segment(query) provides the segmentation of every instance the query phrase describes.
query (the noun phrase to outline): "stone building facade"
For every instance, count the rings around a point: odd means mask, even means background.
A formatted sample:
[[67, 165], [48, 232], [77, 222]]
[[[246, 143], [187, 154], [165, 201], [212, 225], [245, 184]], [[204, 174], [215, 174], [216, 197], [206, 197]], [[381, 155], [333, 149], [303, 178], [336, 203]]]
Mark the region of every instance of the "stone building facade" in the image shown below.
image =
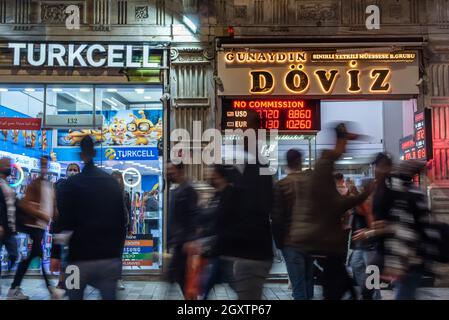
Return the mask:
[[[311, 39], [320, 39], [323, 43], [339, 41], [351, 44], [358, 43], [361, 48], [365, 42], [378, 42], [379, 46], [390, 47], [401, 45], [414, 46], [422, 51], [419, 106], [432, 108], [434, 115], [435, 164], [434, 169], [435, 179], [441, 182], [449, 181], [449, 119], [449, 2], [444, 0], [267, 0], [68, 0], [0, 0], [0, 41], [85, 41], [144, 42], [169, 44], [171, 55], [169, 87], [171, 114], [171, 128], [182, 126], [190, 129], [193, 120], [202, 120], [204, 127], [218, 124], [215, 93], [214, 72], [215, 42], [217, 38], [229, 36], [228, 29], [232, 26], [235, 39], [251, 39], [263, 42], [272, 39], [293, 40], [300, 44]], [[380, 9], [380, 29], [368, 30], [364, 22], [369, 15], [366, 10], [369, 5], [377, 5]], [[68, 16], [66, 9], [71, 4], [80, 8], [80, 29], [67, 30], [65, 23]], [[191, 168], [193, 176], [203, 180], [201, 167]]]
[[[364, 48], [367, 43], [385, 48], [414, 48], [421, 52], [418, 107], [432, 109], [434, 159], [432, 169], [434, 180], [440, 185], [449, 184], [449, 0], [182, 0], [0, 0], [0, 83], [7, 81], [10, 62], [5, 52], [7, 42], [21, 41], [34, 42], [84, 42], [151, 43], [167, 49], [169, 57], [168, 75], [164, 90], [168, 95], [167, 106], [170, 110], [170, 129], [185, 128], [192, 134], [192, 121], [201, 121], [203, 128], [218, 127], [220, 113], [216, 95], [216, 64], [214, 60], [217, 41], [232, 38], [243, 43], [247, 41], [279, 43], [287, 41], [301, 47], [302, 43], [314, 41], [322, 46], [337, 44], [355, 48]], [[380, 29], [367, 30], [365, 22], [370, 13], [365, 12], [369, 5], [376, 5], [380, 10]], [[79, 28], [67, 29], [66, 22], [69, 14], [65, 11], [70, 4], [79, 7]], [[204, 171], [201, 165], [189, 166], [190, 176], [199, 181], [204, 180]]]

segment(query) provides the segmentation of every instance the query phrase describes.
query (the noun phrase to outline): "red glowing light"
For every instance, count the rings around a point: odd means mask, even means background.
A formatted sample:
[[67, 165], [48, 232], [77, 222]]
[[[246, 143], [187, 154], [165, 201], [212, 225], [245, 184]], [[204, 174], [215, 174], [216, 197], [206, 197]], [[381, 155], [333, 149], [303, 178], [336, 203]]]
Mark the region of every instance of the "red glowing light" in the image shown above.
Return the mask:
[[281, 131], [320, 131], [320, 100], [293, 100], [281, 99], [277, 100], [267, 99], [246, 99], [244, 100], [223, 100], [223, 129], [227, 129], [242, 128], [242, 123], [251, 123], [247, 121], [251, 112], [258, 114], [260, 121], [260, 129], [277, 129]]

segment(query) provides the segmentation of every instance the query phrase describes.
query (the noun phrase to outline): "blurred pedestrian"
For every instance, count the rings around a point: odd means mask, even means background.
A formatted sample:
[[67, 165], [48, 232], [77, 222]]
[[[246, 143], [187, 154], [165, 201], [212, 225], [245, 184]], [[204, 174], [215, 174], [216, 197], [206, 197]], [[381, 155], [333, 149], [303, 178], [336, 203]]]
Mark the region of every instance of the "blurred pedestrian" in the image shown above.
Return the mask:
[[315, 169], [312, 173], [310, 187], [309, 207], [301, 214], [294, 217], [298, 219], [297, 226], [292, 231], [292, 241], [300, 248], [309, 254], [324, 255], [323, 270], [323, 297], [327, 300], [337, 300], [342, 298], [348, 291], [353, 293], [352, 279], [348, 275], [345, 264], [347, 247], [347, 233], [342, 227], [342, 218], [347, 211], [366, 200], [371, 192], [370, 186], [361, 195], [354, 197], [341, 195], [337, 190], [333, 174], [336, 161], [344, 154], [348, 140], [356, 139], [357, 135], [348, 132], [344, 123], [336, 127], [337, 142], [333, 150], [324, 150], [316, 163]]
[[184, 296], [185, 294], [185, 288], [187, 257], [187, 247], [192, 241], [196, 239], [195, 230], [195, 219], [197, 218], [198, 210], [197, 205], [198, 201], [198, 197], [197, 193], [188, 179], [186, 175], [183, 163], [177, 164], [169, 163], [167, 169], [167, 175], [170, 182], [177, 186], [170, 191], [168, 208], [169, 212], [168, 217], [168, 234], [167, 236], [169, 249], [172, 254], [172, 258], [169, 267], [168, 274], [170, 282], [176, 282], [179, 286]]
[[147, 192], [144, 197], [145, 209], [148, 212], [152, 212], [160, 210], [159, 209], [158, 191], [154, 190], [153, 191]]
[[385, 267], [382, 273], [395, 281], [394, 286], [396, 291], [395, 298], [398, 300], [416, 300], [416, 291], [419, 287], [423, 276], [427, 270], [426, 265], [428, 263], [426, 254], [428, 245], [426, 233], [424, 232], [426, 225], [429, 220], [429, 213], [426, 195], [418, 188], [414, 186], [413, 180], [416, 175], [420, 174], [426, 164], [414, 161], [406, 162], [401, 163], [398, 171], [394, 173], [392, 180], [393, 201], [388, 219], [386, 230], [385, 253]]
[[[390, 219], [389, 216], [394, 200], [394, 194], [391, 183], [391, 174], [393, 166], [393, 162], [391, 156], [387, 153], [378, 153], [373, 163], [374, 169], [375, 187], [369, 201], [369, 205], [372, 215], [365, 216], [371, 220], [367, 221], [368, 225], [364, 227], [359, 228], [353, 232], [352, 239], [353, 243], [358, 243], [362, 242], [369, 245], [370, 251], [363, 256], [367, 266], [377, 266], [382, 273], [384, 265], [385, 247], [384, 243], [385, 239], [385, 232], [386, 222]], [[365, 299], [370, 299], [372, 293], [374, 299], [380, 298], [380, 293], [378, 290], [374, 291], [371, 290], [366, 292]]]
[[[116, 179], [119, 184], [123, 194], [123, 200], [125, 212], [125, 216], [126, 222], [125, 227], [127, 234], [131, 234], [131, 199], [129, 194], [125, 189], [124, 179], [122, 173], [118, 171], [113, 171], [112, 176]], [[120, 278], [118, 282], [118, 289], [121, 290], [125, 290], [125, 287], [122, 279]], [[123, 248], [125, 244], [126, 243], [123, 243]]]
[[226, 256], [233, 256], [234, 252], [235, 238], [238, 233], [238, 225], [233, 222], [241, 216], [241, 209], [242, 195], [241, 190], [235, 187], [234, 183], [236, 178], [242, 175], [232, 166], [218, 165], [214, 165], [207, 169], [207, 180], [215, 191], [213, 196], [209, 201], [205, 209], [201, 211], [198, 221], [200, 228], [200, 235], [199, 239], [202, 257], [209, 259], [202, 277], [202, 298], [206, 300], [211, 289], [218, 283], [228, 283], [235, 290], [234, 282], [233, 267], [233, 262], [222, 258]]
[[[17, 240], [16, 239], [16, 217], [15, 208], [16, 196], [14, 190], [11, 188], [6, 180], [11, 174], [11, 160], [8, 158], [2, 158], [0, 161], [0, 252], [4, 244], [8, 255], [8, 270], [11, 270], [14, 266], [18, 256]], [[1, 277], [2, 266], [0, 261], [0, 279]], [[0, 287], [0, 295], [1, 293], [1, 285]]]
[[[61, 213], [56, 208], [50, 228], [50, 232], [52, 235], [51, 258], [50, 265], [50, 271], [53, 273], [59, 273], [59, 277], [57, 286], [53, 289], [52, 299], [59, 300], [63, 298], [65, 294], [65, 272], [68, 248], [66, 244], [63, 244], [58, 241], [58, 234], [62, 231], [59, 224]], [[55, 202], [57, 197], [58, 191], [61, 185], [71, 177], [81, 172], [78, 163], [72, 163], [67, 166], [66, 173], [66, 178], [58, 180], [54, 185], [55, 193]]]
[[72, 232], [69, 242], [68, 264], [75, 266], [79, 271], [79, 287], [67, 288], [67, 294], [70, 300], [79, 300], [83, 299], [86, 286], [90, 285], [99, 290], [103, 300], [115, 300], [117, 296], [117, 283], [121, 276], [123, 247], [126, 233], [125, 229], [126, 217], [122, 191], [118, 182], [108, 174], [95, 166], [93, 160], [96, 154], [91, 136], [86, 136], [80, 143], [81, 155], [84, 165], [82, 172], [70, 178], [60, 187], [57, 200], [58, 210], [63, 213], [60, 218], [61, 231]]
[[44, 156], [40, 158], [40, 173], [39, 177], [32, 181], [30, 185], [26, 189], [24, 198], [18, 203], [23, 212], [25, 221], [23, 222], [23, 226], [20, 231], [27, 234], [32, 242], [32, 247], [26, 259], [19, 263], [13, 282], [6, 298], [12, 300], [26, 300], [30, 298], [22, 292], [20, 286], [31, 262], [35, 258], [40, 258], [41, 262], [41, 266], [42, 274], [46, 285], [51, 295], [53, 292], [44, 265], [43, 241], [47, 228], [51, 221], [54, 211], [54, 191], [52, 185], [47, 179], [48, 166], [49, 162], [48, 158]]
[[296, 227], [293, 223], [293, 215], [302, 214], [303, 208], [307, 206], [309, 182], [311, 171], [302, 172], [302, 155], [298, 150], [292, 149], [287, 152], [288, 175], [277, 183], [275, 190], [274, 202], [272, 216], [272, 228], [274, 240], [278, 249], [282, 250], [293, 292], [293, 298], [296, 300], [309, 300], [313, 299], [314, 294], [313, 261], [311, 256], [304, 252], [292, 242], [289, 234], [292, 228]]
[[222, 227], [234, 231], [223, 244], [222, 253], [222, 258], [232, 269], [232, 285], [238, 296], [238, 300], [258, 300], [262, 299], [263, 286], [270, 272], [273, 260], [273, 241], [271, 232], [270, 217], [273, 200], [273, 184], [271, 175], [260, 175], [261, 171], [264, 167], [257, 163], [255, 164], [247, 163], [239, 181], [236, 185], [240, 193], [237, 203], [241, 205], [232, 214], [229, 209]]
[[[349, 260], [349, 264], [352, 270], [353, 276], [360, 289], [360, 293], [363, 300], [380, 300], [381, 298], [379, 289], [372, 289], [365, 284], [368, 276], [367, 269], [372, 262], [376, 254], [376, 247], [372, 240], [374, 238], [360, 237], [362, 232], [370, 229], [373, 223], [374, 219], [372, 211], [372, 197], [370, 196], [366, 201], [352, 209], [352, 234], [356, 234], [352, 238], [350, 244], [351, 253]], [[358, 196], [359, 192], [355, 186], [350, 188], [349, 194], [352, 196]], [[369, 181], [368, 179], [365, 184]], [[363, 191], [364, 186], [362, 186]]]

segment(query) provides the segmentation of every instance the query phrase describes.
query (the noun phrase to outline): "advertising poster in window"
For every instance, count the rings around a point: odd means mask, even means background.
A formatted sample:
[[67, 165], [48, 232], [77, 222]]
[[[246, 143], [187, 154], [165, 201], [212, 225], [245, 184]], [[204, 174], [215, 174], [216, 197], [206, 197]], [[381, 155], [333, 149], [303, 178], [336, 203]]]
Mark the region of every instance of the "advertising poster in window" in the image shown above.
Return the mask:
[[129, 146], [156, 147], [161, 143], [163, 131], [163, 110], [122, 110], [118, 111], [103, 111], [104, 121], [102, 130], [83, 129], [79, 130], [58, 130], [58, 147], [69, 146], [78, 146], [83, 137], [90, 135], [94, 138], [97, 145], [108, 146]]
[[126, 267], [151, 267], [153, 264], [154, 255], [153, 252], [153, 240], [151, 235], [143, 234], [136, 234], [138, 235], [129, 236], [126, 238], [123, 256], [123, 265]]
[[[51, 144], [51, 134], [46, 130], [27, 130], [27, 128], [36, 127], [38, 122], [40, 123], [40, 119], [34, 118], [1, 105], [0, 104], [0, 149], [11, 153], [34, 157], [38, 157], [43, 153], [48, 154]], [[13, 118], [21, 119], [15, 122], [15, 127], [11, 120]]]

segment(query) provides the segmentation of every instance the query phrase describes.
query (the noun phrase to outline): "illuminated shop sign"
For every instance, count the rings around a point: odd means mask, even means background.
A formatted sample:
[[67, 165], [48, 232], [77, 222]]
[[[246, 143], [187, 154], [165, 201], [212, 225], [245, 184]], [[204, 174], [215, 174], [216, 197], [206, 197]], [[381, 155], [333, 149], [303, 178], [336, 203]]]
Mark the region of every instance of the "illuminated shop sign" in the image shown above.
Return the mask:
[[431, 138], [432, 134], [431, 119], [430, 109], [426, 109], [425, 111], [418, 112], [414, 114], [414, 134], [401, 139], [400, 144], [401, 160], [421, 160], [426, 161], [432, 159], [433, 157]]
[[257, 99], [247, 99], [229, 100], [227, 99], [223, 101], [222, 129], [245, 129], [251, 127], [251, 112], [259, 118], [260, 129], [276, 129], [281, 131], [310, 132], [315, 132], [320, 130], [320, 100], [293, 100], [281, 99], [277, 100]]
[[158, 149], [153, 147], [132, 147], [128, 148], [118, 147], [111, 147], [104, 150], [104, 160], [119, 160], [123, 161], [136, 160], [158, 160]]
[[331, 95], [336, 94], [340, 95], [405, 94], [419, 94], [419, 89], [417, 85], [419, 78], [418, 56], [416, 52], [386, 53], [328, 53], [293, 51], [233, 51], [218, 52], [218, 75], [223, 85], [219, 89], [218, 95]]
[[150, 54], [150, 47], [146, 45], [135, 46], [131, 45], [115, 44], [106, 45], [98, 44], [75, 44], [37, 43], [9, 43], [8, 46], [13, 52], [13, 59], [12, 64], [15, 66], [21, 66], [26, 60], [26, 64], [31, 66], [60, 67], [92, 67], [97, 68], [101, 67], [118, 68], [150, 68], [156, 66], [149, 60]]

